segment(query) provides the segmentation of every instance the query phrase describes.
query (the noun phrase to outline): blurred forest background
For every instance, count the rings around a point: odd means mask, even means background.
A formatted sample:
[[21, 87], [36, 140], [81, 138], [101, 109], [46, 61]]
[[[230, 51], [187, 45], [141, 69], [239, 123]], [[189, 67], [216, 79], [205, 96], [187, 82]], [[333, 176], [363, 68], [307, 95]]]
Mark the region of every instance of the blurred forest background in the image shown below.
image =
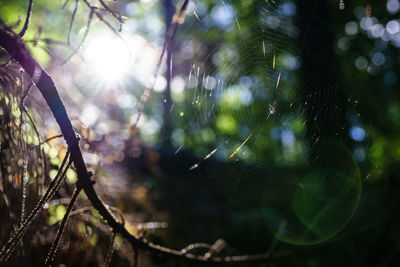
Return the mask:
[[[94, 187], [116, 217], [124, 222], [131, 234], [145, 237], [155, 243], [179, 250], [185, 248], [197, 255], [205, 255], [217, 240], [220, 246], [213, 253], [219, 256], [266, 254], [273, 256], [260, 262], [264, 266], [400, 266], [400, 83], [400, 37], [399, 0], [370, 1], [308, 0], [290, 1], [268, 0], [210, 0], [189, 1], [184, 17], [173, 16], [182, 3], [172, 0], [132, 0], [104, 1], [112, 13], [96, 0], [61, 1], [35, 0], [29, 26], [23, 38], [34, 57], [54, 79], [75, 129], [81, 138], [80, 144], [87, 167], [93, 172]], [[5, 50], [0, 50], [0, 140], [1, 144], [0, 225], [1, 244], [5, 244], [43, 194], [60, 167], [68, 149], [62, 137], [44, 141], [62, 133], [39, 92], [26, 74]], [[80, 194], [55, 257], [55, 266], [96, 266], [104, 264], [110, 241], [111, 231], [84, 195]], [[21, 240], [7, 263], [11, 266], [31, 266], [43, 264], [66, 210], [77, 176], [73, 166], [66, 173], [66, 179]], [[192, 266], [184, 259], [172, 259], [136, 250], [122, 236], [116, 234], [110, 266]], [[23, 28], [29, 0], [0, 0], [0, 22], [18, 32]], [[174, 39], [168, 43], [158, 77], [156, 70], [171, 21], [179, 23]], [[241, 266], [255, 266], [255, 263], [237, 263]]]

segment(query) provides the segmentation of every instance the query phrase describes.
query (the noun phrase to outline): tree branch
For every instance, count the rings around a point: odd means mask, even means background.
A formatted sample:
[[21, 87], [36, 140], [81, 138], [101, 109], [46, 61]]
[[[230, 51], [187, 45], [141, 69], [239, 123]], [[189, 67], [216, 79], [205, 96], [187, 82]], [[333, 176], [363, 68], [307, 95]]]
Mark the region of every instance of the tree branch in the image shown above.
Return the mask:
[[78, 0], [76, 0], [75, 3], [74, 9], [72, 15], [68, 31], [67, 39], [67, 43], [69, 47], [70, 45], [70, 37], [72, 28], [75, 18], [76, 13], [78, 8]]
[[29, 0], [29, 3], [26, 17], [25, 22], [23, 28], [19, 34], [18, 33], [19, 37], [23, 37], [28, 28], [29, 23], [31, 15], [32, 8], [33, 4], [33, 0]]
[[106, 4], [103, 0], [99, 0], [100, 3], [104, 8], [106, 10], [113, 16], [121, 23], [123, 23], [122, 17], [121, 16], [118, 12], [113, 10], [109, 7]]
[[216, 262], [214, 263], [266, 261], [267, 259], [281, 257], [287, 255], [288, 251], [277, 253], [271, 256], [269, 253], [250, 255], [219, 257], [217, 256], [209, 258], [199, 255], [188, 253], [184, 250], [177, 250], [158, 245], [137, 236], [131, 235], [123, 225], [117, 221], [99, 197], [93, 186], [91, 175], [87, 170], [79, 145], [79, 140], [73, 128], [64, 105], [59, 95], [54, 81], [36, 61], [31, 54], [22, 40], [16, 36], [0, 28], [0, 46], [16, 59], [30, 76], [44, 98], [51, 110], [56, 120], [67, 143], [71, 159], [73, 161], [78, 177], [77, 188], [82, 188], [92, 205], [99, 213], [108, 225], [112, 228], [114, 232], [120, 234], [131, 243], [135, 249], [142, 249], [157, 255], [184, 259], [194, 262]]

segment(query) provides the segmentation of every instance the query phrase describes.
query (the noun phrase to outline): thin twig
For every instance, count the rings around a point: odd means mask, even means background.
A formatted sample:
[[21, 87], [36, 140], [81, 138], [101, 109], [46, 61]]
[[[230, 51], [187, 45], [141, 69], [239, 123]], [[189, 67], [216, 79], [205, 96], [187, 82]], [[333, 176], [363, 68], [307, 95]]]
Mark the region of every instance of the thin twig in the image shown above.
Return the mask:
[[57, 178], [57, 176], [53, 181], [56, 183], [50, 185], [48, 189], [35, 208], [29, 215], [22, 224], [15, 235], [8, 242], [3, 248], [0, 254], [0, 262], [7, 262], [9, 258], [14, 250], [18, 240], [23, 237], [29, 228], [32, 223], [36, 218], [39, 214], [42, 209], [44, 204], [51, 198], [56, 191], [60, 184], [66, 172], [71, 164], [70, 160], [67, 167], [64, 171], [61, 176]]
[[42, 209], [44, 205], [52, 196], [56, 191], [67, 171], [72, 162], [71, 158], [64, 171], [62, 170], [66, 164], [69, 154], [70, 154], [68, 150], [64, 158], [60, 168], [55, 178], [53, 179], [45, 193], [39, 201], [36, 206], [26, 218], [16, 232], [3, 247], [0, 253], [0, 263], [7, 261], [14, 249], [14, 247], [17, 242], [25, 233], [28, 229], [31, 224], [39, 214]]
[[68, 46], [68, 44], [64, 42], [50, 39], [48, 38], [37, 38], [39, 39], [29, 40], [25, 40], [26, 43], [44, 42], [44, 43], [49, 45], [53, 45]]
[[128, 56], [130, 60], [132, 56], [129, 45], [127, 43], [124, 39], [115, 28], [113, 28], [111, 24], [106, 20], [105, 19], [102, 14], [96, 11], [95, 11], [97, 18], [102, 22], [118, 37], [123, 43], [126, 47], [129, 52], [129, 54]]
[[73, 51], [71, 55], [60, 64], [63, 65], [66, 63], [78, 52], [85, 41], [89, 31], [90, 26], [92, 21], [94, 11], [95, 10], [91, 9], [88, 20], [85, 32], [83, 37], [80, 43], [77, 48]]
[[78, 7], [78, 0], [75, 0], [75, 5], [72, 15], [68, 31], [67, 39], [67, 43], [69, 47], [70, 45], [70, 36], [71, 32], [75, 17]]
[[10, 28], [14, 28], [17, 27], [21, 24], [22, 20], [21, 16], [19, 16], [18, 20], [12, 24], [9, 25]]
[[25, 217], [26, 195], [26, 180], [27, 164], [25, 159], [23, 165], [22, 169], [22, 173], [21, 177], [22, 181], [21, 180], [22, 192], [22, 197], [21, 210], [21, 214], [20, 219], [21, 223], [23, 222]]
[[24, 105], [25, 100], [29, 93], [33, 85], [33, 83], [30, 83], [29, 87], [26, 89], [21, 98], [21, 105]]
[[[101, 11], [106, 12], [111, 14], [121, 23], [120, 26], [123, 22], [122, 17], [118, 12], [112, 10], [103, 2], [102, 1], [102, 5], [106, 8], [102, 9], [92, 5], [86, 0], [82, 0], [87, 6], [90, 10], [90, 14], [84, 37], [79, 45], [73, 52], [62, 64], [62, 65], [66, 63], [69, 59], [77, 53], [83, 44], [88, 33], [91, 21], [94, 14], [95, 14], [97, 18], [109, 28], [117, 37], [123, 41], [124, 45], [126, 45], [129, 51], [129, 46], [121, 36], [119, 33], [119, 31], [114, 28], [103, 16], [99, 11]], [[72, 29], [72, 25], [74, 20], [77, 7], [78, 0], [76, 0], [76, 5], [71, 19], [69, 31], [68, 29], [68, 45], [70, 45], [70, 34]], [[131, 57], [131, 55], [128, 56]], [[121, 30], [121, 26], [120, 27]]]
[[65, 9], [66, 5], [68, 4], [69, 0], [66, 0], [62, 7], [62, 9]]
[[[104, 23], [121, 39], [122, 39], [118, 32], [120, 32], [123, 24], [122, 16], [116, 11], [111, 10], [108, 6], [107, 7], [103, 1], [105, 8], [100, 8], [92, 5], [86, 0], [82, 0], [87, 6], [87, 7], [96, 12], [96, 16]], [[111, 24], [104, 19], [101, 13], [97, 12], [99, 11], [109, 13], [115, 17], [120, 23], [120, 27], [118, 31], [111, 26]]]
[[23, 28], [19, 34], [17, 35], [21, 38], [23, 37], [26, 32], [28, 28], [29, 23], [31, 15], [32, 8], [33, 4], [33, 0], [29, 0], [29, 3], [26, 17], [25, 22]]
[[67, 223], [70, 216], [70, 214], [75, 203], [80, 192], [81, 188], [77, 187], [76, 187], [71, 198], [71, 200], [69, 204], [62, 220], [58, 229], [56, 237], [47, 256], [45, 261], [45, 265], [50, 266], [52, 265], [54, 261], [54, 257], [57, 251], [58, 245]]
[[219, 254], [227, 245], [226, 241], [223, 239], [218, 239], [211, 247], [208, 251], [204, 256], [204, 257], [208, 259], [209, 258], [213, 257], [215, 255]]
[[22, 110], [27, 116], [38, 138], [39, 145], [38, 146], [40, 150], [41, 143], [40, 139], [40, 135], [38, 129], [35, 124], [27, 109], [26, 110], [25, 106], [22, 106], [21, 108]]
[[104, 23], [113, 33], [117, 35], [117, 37], [124, 41], [122, 37], [120, 35], [118, 31], [114, 28], [112, 26], [109, 22], [105, 20], [102, 14], [98, 12], [95, 12], [97, 17], [98, 17], [98, 19]]
[[195, 249], [201, 248], [205, 248], [210, 250], [212, 246], [213, 245], [211, 245], [207, 243], [195, 243], [191, 244], [187, 246], [181, 250], [181, 253], [184, 255]]
[[114, 249], [113, 246], [114, 246], [115, 236], [116, 236], [114, 231], [112, 231], [108, 247], [106, 256], [104, 262], [104, 266], [107, 267], [110, 265], [110, 264]]
[[[25, 217], [26, 201], [26, 186], [27, 188], [26, 181], [26, 175], [27, 169], [26, 164], [26, 160], [24, 160], [24, 161], [21, 173], [21, 184], [22, 188], [21, 192], [22, 196], [21, 207], [21, 214], [20, 216], [21, 226], [23, 221]], [[22, 254], [24, 254], [24, 250], [23, 241], [24, 240], [20, 239], [20, 250]]]
[[78, 209], [71, 212], [70, 216], [74, 216], [79, 214], [83, 214], [84, 213], [92, 210], [94, 208], [92, 207], [84, 207], [79, 209]]
[[42, 28], [40, 25], [37, 32], [35, 35], [33, 45], [36, 46], [40, 37], [40, 36], [42, 32]]
[[9, 58], [5, 63], [0, 64], [0, 68], [5, 68], [9, 66], [12, 62], [12, 59], [14, 58], [10, 57]]
[[53, 136], [41, 142], [40, 144], [48, 143], [48, 142], [57, 138], [60, 138], [64, 136], [61, 134], [59, 135]]
[[41, 151], [41, 147], [40, 134], [36, 125], [34, 122], [33, 118], [32, 118], [27, 109], [24, 102], [30, 91], [33, 86], [33, 82], [24, 93], [22, 97], [21, 96], [20, 111], [21, 109], [22, 113], [25, 113], [29, 120], [37, 136], [39, 144], [38, 145], [39, 150]]
[[100, 3], [105, 9], [106, 10], [121, 23], [123, 23], [123, 21], [121, 15], [120, 16], [119, 12], [113, 10], [108, 7], [103, 0], [99, 0]]

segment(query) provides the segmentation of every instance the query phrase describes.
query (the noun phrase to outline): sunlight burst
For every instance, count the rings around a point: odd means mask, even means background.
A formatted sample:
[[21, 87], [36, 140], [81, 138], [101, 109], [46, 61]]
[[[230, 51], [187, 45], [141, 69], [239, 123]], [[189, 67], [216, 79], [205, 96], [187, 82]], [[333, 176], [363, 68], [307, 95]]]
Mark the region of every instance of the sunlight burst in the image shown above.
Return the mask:
[[128, 71], [132, 63], [131, 59], [132, 59], [130, 52], [126, 44], [122, 41], [117, 38], [112, 38], [109, 36], [98, 36], [100, 37], [93, 38], [86, 49], [86, 55], [85, 59], [88, 61], [89, 65], [92, 70], [100, 79], [108, 81], [115, 81], [121, 79]]

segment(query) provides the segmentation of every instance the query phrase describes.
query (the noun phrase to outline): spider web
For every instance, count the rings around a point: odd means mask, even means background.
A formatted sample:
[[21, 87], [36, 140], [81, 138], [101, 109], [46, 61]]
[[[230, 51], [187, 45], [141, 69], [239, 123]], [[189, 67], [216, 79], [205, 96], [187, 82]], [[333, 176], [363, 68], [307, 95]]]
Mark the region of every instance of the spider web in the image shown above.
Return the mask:
[[[244, 7], [220, 1], [208, 12], [201, 4], [192, 6], [188, 12], [187, 19], [175, 42], [183, 44], [174, 53], [183, 53], [188, 62], [186, 68], [176, 67], [185, 82], [184, 90], [171, 84], [173, 104], [169, 110], [175, 125], [171, 139], [176, 158], [185, 162], [181, 172], [185, 173], [185, 178], [193, 181], [213, 204], [219, 203], [221, 209], [229, 212], [218, 215], [234, 229], [253, 228], [247, 239], [274, 238], [293, 244], [306, 245], [318, 243], [328, 240], [340, 232], [351, 218], [357, 208], [361, 186], [359, 168], [345, 144], [348, 129], [343, 118], [348, 103], [339, 101], [343, 96], [335, 76], [333, 62], [327, 62], [331, 57], [329, 48], [322, 51], [321, 58], [313, 57], [304, 61], [302, 57], [314, 49], [317, 36], [313, 19], [304, 24], [296, 18], [296, 12], [307, 14], [320, 11], [317, 6], [296, 6], [291, 1], [281, 2], [268, 1], [254, 5], [258, 16], [238, 18], [236, 10]], [[215, 44], [204, 43], [200, 36], [205, 34], [206, 38], [221, 43]], [[323, 20], [318, 22], [329, 30], [328, 22]], [[206, 216], [200, 211], [191, 211], [192, 215]], [[204, 31], [208, 27], [220, 28], [217, 33], [212, 30]], [[267, 231], [264, 237], [256, 236], [263, 231]], [[188, 182], [179, 180], [174, 185]], [[321, 46], [327, 45], [323, 40]]]

